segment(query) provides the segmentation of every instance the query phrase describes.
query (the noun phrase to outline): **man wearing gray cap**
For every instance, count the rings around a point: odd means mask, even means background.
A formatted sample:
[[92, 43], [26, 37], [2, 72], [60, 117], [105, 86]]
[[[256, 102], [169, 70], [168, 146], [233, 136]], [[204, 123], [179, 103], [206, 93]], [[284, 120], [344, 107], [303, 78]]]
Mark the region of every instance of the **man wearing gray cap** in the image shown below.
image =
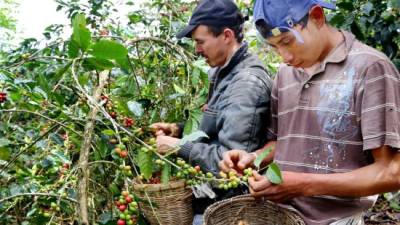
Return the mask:
[[[318, 0], [256, 0], [254, 8], [254, 18], [257, 29], [269, 45], [281, 55], [285, 64], [281, 66], [275, 80], [271, 96], [272, 124], [268, 133], [276, 142], [274, 153], [267, 158], [272, 159], [282, 168], [283, 184], [273, 185], [263, 176], [255, 172], [253, 178], [249, 179], [250, 191], [254, 196], [269, 199], [296, 211], [311, 225], [356, 225], [363, 224], [363, 212], [374, 204], [378, 193], [400, 190], [400, 75], [393, 63], [382, 53], [356, 40], [353, 34], [327, 25], [323, 8], [336, 9], [334, 4]], [[223, 171], [240, 170], [252, 164], [255, 156], [239, 149], [224, 153], [224, 160], [219, 164]]]
[[[272, 84], [267, 72], [259, 59], [248, 52], [248, 46], [243, 40], [243, 24], [245, 20], [236, 5], [230, 0], [202, 0], [194, 11], [187, 26], [177, 35], [178, 38], [187, 37], [194, 39], [196, 53], [204, 57], [207, 63], [212, 67], [209, 72], [210, 86], [207, 104], [203, 111], [203, 116], [199, 128], [210, 137], [183, 144], [177, 154], [193, 165], [199, 165], [202, 170], [216, 174], [219, 172], [218, 163], [222, 158], [222, 154], [230, 149], [238, 148], [251, 152], [262, 147], [266, 140], [266, 129], [269, 122], [270, 106], [270, 91]], [[167, 153], [172, 147], [176, 146], [182, 133], [181, 127], [173, 123], [157, 123], [152, 125], [157, 136], [158, 152]], [[216, 191], [219, 199], [226, 197], [226, 191]], [[201, 205], [205, 206], [214, 201], [212, 200], [205, 204], [194, 204], [197, 206]]]

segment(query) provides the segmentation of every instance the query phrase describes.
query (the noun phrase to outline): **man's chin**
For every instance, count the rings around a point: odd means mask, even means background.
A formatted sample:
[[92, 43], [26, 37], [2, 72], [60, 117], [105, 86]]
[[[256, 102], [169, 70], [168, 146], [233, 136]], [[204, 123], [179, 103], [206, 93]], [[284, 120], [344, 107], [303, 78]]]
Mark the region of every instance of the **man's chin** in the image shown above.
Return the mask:
[[206, 63], [211, 67], [215, 67], [216, 65], [212, 62], [207, 59], [206, 58]]
[[301, 62], [297, 63], [291, 63], [287, 64], [287, 65], [297, 68], [304, 68], [304, 64]]

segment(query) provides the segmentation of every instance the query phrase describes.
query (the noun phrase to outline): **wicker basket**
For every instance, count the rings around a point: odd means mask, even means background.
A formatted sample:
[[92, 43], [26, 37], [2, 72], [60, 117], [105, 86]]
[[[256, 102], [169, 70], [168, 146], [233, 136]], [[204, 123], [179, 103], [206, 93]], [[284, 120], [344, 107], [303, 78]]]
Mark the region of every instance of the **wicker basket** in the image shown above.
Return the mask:
[[[193, 220], [192, 199], [192, 190], [185, 186], [185, 181], [181, 180], [179, 181], [173, 181], [167, 184], [141, 184], [135, 183], [133, 187], [134, 193], [140, 198], [144, 200], [144, 202], [139, 202], [139, 207], [151, 225], [191, 225]], [[148, 201], [149, 198], [154, 208], [154, 212]]]
[[208, 207], [204, 215], [204, 225], [278, 225], [306, 225], [302, 218], [292, 211], [281, 207], [269, 201], [256, 201], [251, 195], [242, 195], [214, 203], [214, 204]]

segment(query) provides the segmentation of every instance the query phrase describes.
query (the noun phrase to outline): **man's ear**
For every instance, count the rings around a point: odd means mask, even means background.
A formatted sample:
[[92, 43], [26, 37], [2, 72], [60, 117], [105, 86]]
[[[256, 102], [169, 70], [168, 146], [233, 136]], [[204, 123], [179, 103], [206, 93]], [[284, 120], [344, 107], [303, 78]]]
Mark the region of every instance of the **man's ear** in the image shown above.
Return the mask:
[[235, 40], [235, 36], [234, 31], [228, 28], [225, 28], [223, 31], [224, 39], [230, 42]]
[[323, 8], [321, 6], [317, 5], [314, 5], [309, 11], [309, 22], [310, 20], [319, 28], [326, 24], [326, 20]]

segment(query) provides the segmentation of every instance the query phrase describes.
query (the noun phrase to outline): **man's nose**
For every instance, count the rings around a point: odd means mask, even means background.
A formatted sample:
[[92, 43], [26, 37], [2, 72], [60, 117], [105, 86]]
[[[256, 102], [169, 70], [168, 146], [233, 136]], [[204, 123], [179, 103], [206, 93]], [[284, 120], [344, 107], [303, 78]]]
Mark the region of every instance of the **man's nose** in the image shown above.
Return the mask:
[[282, 48], [281, 48], [277, 50], [279, 51], [278, 52], [279, 54], [282, 58], [284, 62], [284, 63], [289, 64], [293, 61], [293, 57], [294, 58], [292, 53]]

